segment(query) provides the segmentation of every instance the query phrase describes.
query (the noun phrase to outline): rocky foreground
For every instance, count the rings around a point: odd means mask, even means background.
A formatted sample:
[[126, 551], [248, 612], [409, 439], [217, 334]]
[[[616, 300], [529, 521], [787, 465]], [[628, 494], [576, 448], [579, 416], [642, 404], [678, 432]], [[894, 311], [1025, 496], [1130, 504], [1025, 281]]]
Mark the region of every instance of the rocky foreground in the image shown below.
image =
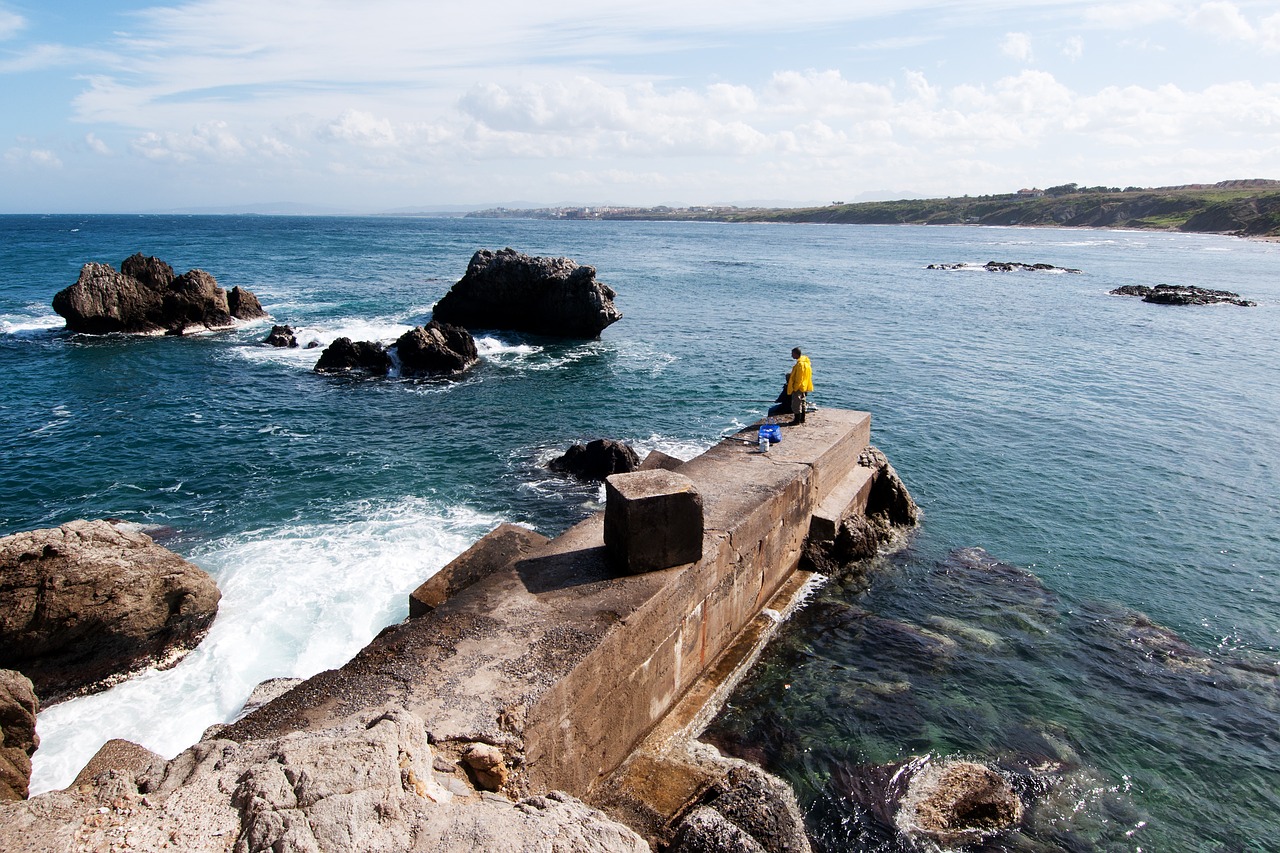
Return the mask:
[[145, 534], [111, 522], [80, 520], [55, 528], [24, 532], [0, 538], [0, 668], [16, 670], [29, 677], [42, 704], [98, 689], [129, 673], [156, 664], [171, 664], [204, 637], [215, 616], [221, 595], [211, 577], [201, 569], [155, 543]]

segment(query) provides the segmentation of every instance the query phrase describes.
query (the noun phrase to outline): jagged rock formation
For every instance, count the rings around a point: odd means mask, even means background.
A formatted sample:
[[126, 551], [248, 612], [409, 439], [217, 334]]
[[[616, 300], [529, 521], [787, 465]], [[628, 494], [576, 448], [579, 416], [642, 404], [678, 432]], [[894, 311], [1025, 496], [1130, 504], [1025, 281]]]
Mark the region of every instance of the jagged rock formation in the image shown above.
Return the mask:
[[1230, 291], [1206, 289], [1194, 286], [1160, 284], [1153, 288], [1141, 285], [1126, 285], [1110, 291], [1111, 295], [1141, 297], [1144, 302], [1167, 305], [1204, 305], [1222, 303], [1234, 304], [1243, 307], [1256, 307], [1255, 302], [1241, 298], [1239, 294]]
[[385, 348], [380, 343], [364, 341], [354, 342], [348, 337], [340, 337], [333, 341], [322, 353], [314, 368], [316, 373], [337, 373], [360, 372], [378, 376], [385, 376], [392, 368], [392, 361]]
[[339, 338], [323, 351], [314, 369], [318, 373], [362, 372], [376, 376], [386, 376], [394, 366], [393, 355], [399, 360], [401, 376], [410, 377], [459, 374], [478, 362], [478, 352], [473, 338], [466, 329], [433, 320], [425, 326], [415, 328], [405, 333], [389, 349], [378, 342], [354, 342], [345, 337]]
[[294, 330], [290, 325], [273, 325], [269, 335], [264, 339], [264, 343], [275, 347], [284, 348], [295, 348], [299, 346]]
[[602, 481], [610, 475], [636, 471], [640, 464], [638, 454], [628, 445], [620, 441], [609, 439], [596, 439], [585, 445], [575, 443], [561, 456], [548, 463], [549, 470], [569, 475], [582, 481]]
[[32, 766], [31, 757], [39, 745], [39, 738], [36, 732], [36, 717], [38, 710], [38, 700], [29, 679], [14, 670], [0, 670], [0, 801], [21, 800], [27, 797]]
[[473, 255], [465, 274], [435, 306], [433, 315], [439, 320], [471, 328], [508, 329], [569, 338], [596, 338], [607, 327], [623, 317], [612, 301], [617, 295], [609, 286], [596, 280], [594, 267], [582, 266], [567, 258], [531, 257], [510, 248], [498, 251], [480, 250]]
[[433, 319], [426, 326], [413, 329], [401, 336], [395, 344], [395, 351], [401, 366], [401, 374], [405, 376], [416, 376], [461, 373], [478, 361], [478, 353], [473, 337], [466, 329]]
[[212, 578], [198, 567], [154, 543], [149, 536], [101, 521], [76, 520], [57, 528], [20, 533], [0, 539], [0, 666], [19, 670], [30, 678], [44, 704], [90, 690], [107, 680], [153, 664], [170, 664], [201, 640], [215, 617], [220, 594]]
[[[996, 261], [989, 261], [980, 268], [990, 272], [1010, 272], [1014, 271], [1037, 272], [1050, 272], [1055, 271], [1076, 274], [1082, 273], [1081, 269], [1058, 267], [1052, 264], [1042, 263], [1028, 264], [1020, 262]], [[927, 265], [926, 270], [955, 270], [971, 268], [971, 264], [961, 263], [939, 263]]]
[[471, 789], [453, 763], [434, 750], [423, 720], [404, 710], [388, 710], [348, 726], [241, 743], [225, 740], [205, 740], [168, 761], [119, 741], [90, 761], [94, 773], [71, 788], [0, 807], [0, 850], [70, 850], [73, 833], [77, 849], [111, 849], [209, 851], [324, 851], [451, 853], [456, 850], [517, 851], [569, 850], [596, 853], [650, 850], [634, 832], [574, 798], [557, 792], [515, 801]]
[[157, 333], [180, 334], [190, 328], [220, 329], [233, 326], [233, 319], [254, 319], [267, 316], [256, 297], [249, 291], [236, 287], [229, 296], [209, 273], [196, 268], [176, 277], [172, 268], [162, 260], [137, 253], [124, 260], [118, 273], [110, 264], [90, 263], [84, 265], [75, 284], [57, 293], [53, 299], [53, 309], [66, 319], [69, 331], [91, 334], [124, 333], [147, 334]]

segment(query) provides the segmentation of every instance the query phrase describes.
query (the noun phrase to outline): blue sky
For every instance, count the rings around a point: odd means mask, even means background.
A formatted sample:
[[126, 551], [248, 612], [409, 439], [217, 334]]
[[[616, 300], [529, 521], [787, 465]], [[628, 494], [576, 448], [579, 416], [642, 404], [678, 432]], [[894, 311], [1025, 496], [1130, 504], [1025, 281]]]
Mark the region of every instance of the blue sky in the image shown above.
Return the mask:
[[814, 0], [789, 8], [772, 0], [606, 4], [598, 0], [426, 2], [419, 0], [201, 0], [169, 5], [108, 1], [0, 0], [0, 212], [123, 212], [293, 204], [355, 213], [469, 204], [801, 204], [869, 198], [982, 194], [1063, 183], [1152, 186], [1280, 175], [1280, 3], [1239, 0], [1084, 3], [1043, 0]]

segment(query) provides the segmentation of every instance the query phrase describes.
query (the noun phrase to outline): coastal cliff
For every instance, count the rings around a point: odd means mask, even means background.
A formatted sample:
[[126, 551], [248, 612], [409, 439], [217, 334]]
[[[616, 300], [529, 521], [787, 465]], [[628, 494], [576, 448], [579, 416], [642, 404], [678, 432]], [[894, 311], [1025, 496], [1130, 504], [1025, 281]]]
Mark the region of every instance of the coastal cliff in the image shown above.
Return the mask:
[[1118, 228], [1228, 234], [1246, 237], [1280, 238], [1280, 181], [1259, 179], [1223, 181], [1215, 184], [1151, 188], [1080, 187], [1075, 184], [1005, 194], [853, 203], [835, 202], [825, 206], [802, 208], [742, 208], [730, 206], [675, 208], [563, 208], [528, 210], [488, 210], [469, 214], [478, 217], [511, 217], [557, 219], [664, 220], [898, 225], [903, 224]]

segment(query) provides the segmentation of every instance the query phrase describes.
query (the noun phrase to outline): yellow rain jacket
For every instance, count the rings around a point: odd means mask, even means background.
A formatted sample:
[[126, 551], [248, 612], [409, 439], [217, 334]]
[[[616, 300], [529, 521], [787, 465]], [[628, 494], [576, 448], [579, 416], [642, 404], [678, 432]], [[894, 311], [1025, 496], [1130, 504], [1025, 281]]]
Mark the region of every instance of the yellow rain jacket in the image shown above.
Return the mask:
[[812, 369], [808, 356], [801, 355], [796, 361], [788, 376], [786, 388], [786, 394], [792, 394], [798, 392], [813, 392]]

